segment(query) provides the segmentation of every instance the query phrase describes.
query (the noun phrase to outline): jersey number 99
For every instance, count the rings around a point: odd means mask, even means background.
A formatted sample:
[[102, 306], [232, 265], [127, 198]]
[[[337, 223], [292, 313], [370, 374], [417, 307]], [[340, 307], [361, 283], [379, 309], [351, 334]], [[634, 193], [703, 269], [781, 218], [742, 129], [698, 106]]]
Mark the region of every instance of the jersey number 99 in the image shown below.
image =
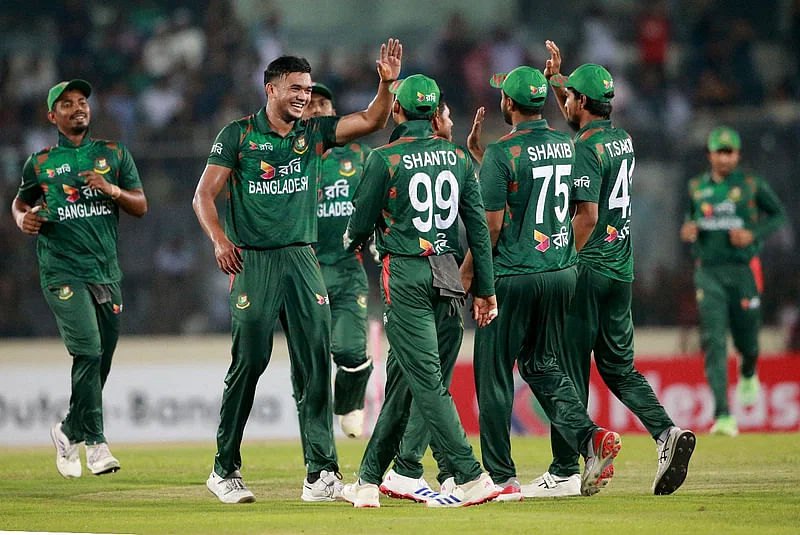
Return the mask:
[[[414, 174], [409, 183], [409, 196], [412, 207], [423, 215], [412, 218], [413, 226], [420, 232], [427, 232], [431, 230], [433, 225], [440, 230], [448, 229], [454, 222], [458, 214], [459, 186], [454, 174], [449, 170], [443, 170], [437, 176], [434, 185], [429, 174], [421, 172]], [[446, 218], [442, 216], [445, 210], [447, 214]]]

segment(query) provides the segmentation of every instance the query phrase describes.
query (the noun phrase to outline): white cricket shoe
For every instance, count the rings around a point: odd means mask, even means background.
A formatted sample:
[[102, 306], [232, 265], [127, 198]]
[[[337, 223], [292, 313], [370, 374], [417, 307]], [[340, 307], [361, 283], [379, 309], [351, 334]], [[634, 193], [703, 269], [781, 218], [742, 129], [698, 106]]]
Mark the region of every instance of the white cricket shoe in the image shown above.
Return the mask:
[[118, 471], [120, 468], [120, 463], [111, 453], [106, 442], [92, 445], [86, 445], [86, 454], [87, 468], [95, 475], [101, 475]]
[[358, 438], [363, 434], [364, 414], [363, 409], [356, 409], [338, 417], [340, 427], [345, 435], [350, 438]]
[[390, 469], [385, 476], [383, 481], [379, 487], [380, 492], [388, 496], [394, 498], [411, 500], [415, 502], [426, 502], [429, 497], [437, 494], [429, 485], [423, 477], [416, 479], [401, 475]]
[[452, 493], [455, 489], [456, 485], [453, 477], [450, 477], [440, 484], [440, 489], [439, 494], [443, 494], [446, 495]]
[[581, 494], [588, 496], [594, 495], [607, 485], [614, 474], [613, 463], [621, 448], [621, 437], [616, 433], [599, 427], [594, 433], [592, 439], [593, 455], [586, 459], [581, 485]]
[[236, 503], [250, 503], [255, 502], [255, 495], [244, 485], [240, 472], [237, 470], [224, 479], [212, 470], [206, 483], [207, 488], [223, 503], [233, 504]]
[[463, 507], [482, 504], [494, 499], [500, 494], [501, 490], [495, 485], [488, 473], [482, 473], [479, 477], [472, 481], [456, 486], [454, 490], [448, 494], [439, 494], [430, 498], [426, 503], [426, 507]]
[[57, 423], [50, 429], [50, 436], [57, 450], [56, 463], [58, 472], [65, 478], [76, 478], [81, 476], [82, 470], [79, 454], [80, 442], [72, 443], [61, 428], [61, 423]]
[[519, 479], [511, 477], [503, 483], [500, 483], [496, 485], [500, 493], [494, 500], [499, 502], [506, 501], [523, 501], [523, 495]]
[[522, 486], [522, 495], [527, 498], [564, 497], [581, 495], [581, 478], [580, 474], [574, 474], [568, 477], [554, 476], [548, 471], [541, 476], [533, 480], [531, 484]]
[[355, 483], [344, 485], [341, 495], [344, 500], [352, 504], [357, 508], [380, 508], [379, 496], [380, 494], [378, 485], [375, 484], [365, 483], [359, 478]]
[[677, 425], [670, 428], [667, 438], [663, 444], [657, 448], [658, 456], [658, 467], [652, 488], [655, 495], [667, 495], [672, 493], [680, 487], [687, 476], [689, 462], [695, 448], [696, 442], [695, 434], [691, 431], [680, 429]]
[[308, 502], [333, 501], [342, 496], [343, 485], [339, 476], [335, 473], [324, 470], [322, 470], [317, 480], [313, 483], [309, 483], [307, 478], [304, 479], [303, 488], [301, 496], [302, 500]]

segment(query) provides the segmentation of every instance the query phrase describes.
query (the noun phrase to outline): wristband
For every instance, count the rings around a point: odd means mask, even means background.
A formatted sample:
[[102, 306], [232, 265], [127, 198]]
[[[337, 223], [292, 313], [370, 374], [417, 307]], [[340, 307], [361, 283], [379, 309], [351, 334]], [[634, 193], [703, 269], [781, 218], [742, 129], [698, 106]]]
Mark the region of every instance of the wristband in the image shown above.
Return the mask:
[[119, 186], [112, 184], [111, 187], [111, 191], [110, 195], [112, 199], [116, 200], [117, 199], [121, 196], [121, 189]]

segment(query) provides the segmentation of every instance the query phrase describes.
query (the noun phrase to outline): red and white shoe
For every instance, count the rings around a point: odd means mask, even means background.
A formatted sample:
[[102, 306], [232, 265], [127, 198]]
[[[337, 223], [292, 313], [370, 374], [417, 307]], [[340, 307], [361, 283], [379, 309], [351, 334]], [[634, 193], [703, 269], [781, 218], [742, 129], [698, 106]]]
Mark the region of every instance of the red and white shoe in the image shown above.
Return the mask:
[[359, 478], [355, 483], [344, 485], [340, 496], [346, 501], [352, 504], [357, 508], [380, 508], [379, 498], [380, 492], [377, 484], [365, 483]]
[[523, 495], [519, 479], [511, 477], [503, 483], [496, 484], [501, 493], [493, 500], [500, 502], [507, 501], [523, 501]]
[[613, 465], [614, 458], [618, 455], [621, 448], [621, 437], [617, 433], [598, 427], [592, 438], [593, 455], [587, 457], [581, 482], [581, 494], [585, 496], [594, 495], [607, 485], [614, 474]]
[[424, 503], [432, 496], [437, 494], [428, 484], [423, 477], [416, 479], [399, 474], [390, 468], [379, 488], [383, 494], [393, 498], [402, 499], [407, 499], [415, 502]]
[[483, 504], [496, 498], [501, 492], [487, 473], [482, 473], [479, 477], [472, 481], [456, 486], [454, 490], [449, 494], [439, 494], [430, 498], [426, 503], [427, 507], [463, 507]]

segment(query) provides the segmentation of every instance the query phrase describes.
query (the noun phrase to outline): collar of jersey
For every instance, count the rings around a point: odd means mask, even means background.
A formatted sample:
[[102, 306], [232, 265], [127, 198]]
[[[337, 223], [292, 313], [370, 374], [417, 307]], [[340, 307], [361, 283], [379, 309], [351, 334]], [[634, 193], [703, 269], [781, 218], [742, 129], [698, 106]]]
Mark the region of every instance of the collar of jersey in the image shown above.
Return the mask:
[[600, 119], [589, 122], [575, 134], [574, 139], [579, 139], [582, 134], [587, 131], [594, 128], [607, 128], [612, 126], [612, 123], [610, 119]]
[[[273, 134], [279, 137], [279, 134], [273, 131], [270, 127], [266, 115], [266, 107], [262, 107], [255, 115], [255, 125], [259, 132], [263, 134]], [[293, 127], [285, 137], [288, 137], [294, 134], [297, 130], [301, 128], [301, 124], [305, 121], [299, 120], [295, 120]]]
[[540, 119], [534, 120], [526, 121], [519, 123], [512, 129], [512, 133], [517, 131], [524, 130], [545, 129], [548, 125], [546, 119]]
[[87, 132], [79, 146], [74, 145], [65, 135], [58, 131], [58, 146], [65, 148], [77, 148], [80, 146], [85, 146], [91, 143], [91, 139], [90, 134], [87, 130]]
[[407, 121], [395, 127], [390, 137], [389, 142], [392, 142], [402, 137], [421, 138], [431, 137], [434, 134], [430, 120], [414, 120], [412, 121]]

